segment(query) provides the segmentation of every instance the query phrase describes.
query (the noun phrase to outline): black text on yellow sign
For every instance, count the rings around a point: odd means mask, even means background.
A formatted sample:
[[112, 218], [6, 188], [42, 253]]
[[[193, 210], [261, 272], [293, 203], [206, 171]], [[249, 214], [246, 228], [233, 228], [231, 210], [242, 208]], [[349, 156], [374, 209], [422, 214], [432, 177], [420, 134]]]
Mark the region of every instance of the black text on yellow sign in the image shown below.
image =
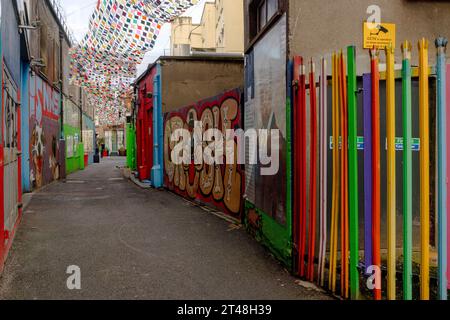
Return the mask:
[[395, 48], [396, 32], [396, 25], [389, 23], [372, 23], [364, 22], [364, 49], [373, 49], [374, 47], [378, 49], [383, 49], [387, 47], [391, 44], [393, 48]]

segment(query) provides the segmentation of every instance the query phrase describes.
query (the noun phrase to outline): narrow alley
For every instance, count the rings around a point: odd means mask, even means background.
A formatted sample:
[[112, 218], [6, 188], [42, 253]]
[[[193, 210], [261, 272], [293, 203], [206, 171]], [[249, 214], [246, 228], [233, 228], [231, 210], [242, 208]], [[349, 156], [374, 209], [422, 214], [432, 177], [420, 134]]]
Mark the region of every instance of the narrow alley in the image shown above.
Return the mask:
[[[56, 182], [35, 194], [26, 209], [0, 283], [0, 299], [327, 299], [326, 295], [302, 287], [257, 243], [246, 232], [166, 191], [145, 190], [122, 178], [119, 168], [124, 162], [122, 158], [111, 158], [68, 177], [66, 183]], [[71, 264], [81, 268], [81, 290], [68, 291], [66, 270]]]
[[[0, 300], [99, 300], [231, 301], [230, 315], [276, 315], [276, 303], [286, 299], [296, 310], [303, 310], [294, 302], [393, 300], [448, 300], [450, 289], [450, 57], [448, 49], [450, 1], [358, 0], [0, 0]], [[176, 315], [197, 315], [197, 306], [185, 305]], [[274, 301], [274, 305], [244, 305], [243, 300]]]

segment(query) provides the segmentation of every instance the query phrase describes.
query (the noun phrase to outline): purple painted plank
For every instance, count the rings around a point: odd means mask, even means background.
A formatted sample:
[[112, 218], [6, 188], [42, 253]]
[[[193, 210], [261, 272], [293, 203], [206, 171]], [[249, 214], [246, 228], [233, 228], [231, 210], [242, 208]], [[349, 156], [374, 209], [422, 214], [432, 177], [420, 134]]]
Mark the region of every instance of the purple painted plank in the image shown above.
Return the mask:
[[372, 154], [373, 147], [372, 144], [372, 122], [371, 115], [372, 93], [371, 74], [365, 74], [363, 77], [363, 86], [364, 92], [363, 96], [364, 132], [365, 143], [364, 144], [364, 193], [365, 231], [364, 235], [365, 239], [365, 265], [366, 269], [373, 264], [372, 255], [372, 211], [373, 195]]

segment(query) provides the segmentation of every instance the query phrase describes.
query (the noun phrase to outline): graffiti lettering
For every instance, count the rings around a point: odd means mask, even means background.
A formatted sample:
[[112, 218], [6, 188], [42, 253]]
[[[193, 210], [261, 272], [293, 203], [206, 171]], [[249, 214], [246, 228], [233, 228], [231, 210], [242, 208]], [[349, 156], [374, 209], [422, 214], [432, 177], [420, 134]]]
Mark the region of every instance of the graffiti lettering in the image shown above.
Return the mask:
[[[240, 217], [242, 209], [243, 175], [242, 166], [236, 161], [238, 157], [238, 143], [239, 137], [229, 132], [233, 129], [239, 130], [241, 126], [240, 112], [241, 94], [239, 90], [234, 90], [209, 100], [201, 102], [192, 107], [184, 108], [177, 112], [173, 112], [166, 115], [164, 140], [165, 178], [166, 186], [183, 196], [210, 204], [222, 209], [225, 213], [235, 217]], [[232, 156], [236, 157], [235, 161], [225, 164], [225, 155], [224, 144], [233, 151]]]

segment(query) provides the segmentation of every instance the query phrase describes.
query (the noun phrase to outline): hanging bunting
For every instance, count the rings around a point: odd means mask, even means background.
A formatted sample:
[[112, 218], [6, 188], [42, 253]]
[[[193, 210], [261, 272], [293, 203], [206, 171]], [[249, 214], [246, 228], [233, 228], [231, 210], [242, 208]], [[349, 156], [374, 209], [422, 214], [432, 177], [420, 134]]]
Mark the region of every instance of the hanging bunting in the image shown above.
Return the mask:
[[117, 97], [123, 95], [130, 87], [136, 76], [137, 65], [143, 62], [144, 55], [154, 47], [163, 24], [171, 21], [183, 13], [192, 6], [198, 3], [198, 0], [100, 0], [89, 22], [89, 30], [81, 42], [70, 50], [71, 67], [70, 76], [71, 84], [83, 87], [92, 98], [98, 100], [97, 111], [100, 122], [118, 118], [118, 116], [113, 116], [114, 112], [121, 112], [117, 108]]

